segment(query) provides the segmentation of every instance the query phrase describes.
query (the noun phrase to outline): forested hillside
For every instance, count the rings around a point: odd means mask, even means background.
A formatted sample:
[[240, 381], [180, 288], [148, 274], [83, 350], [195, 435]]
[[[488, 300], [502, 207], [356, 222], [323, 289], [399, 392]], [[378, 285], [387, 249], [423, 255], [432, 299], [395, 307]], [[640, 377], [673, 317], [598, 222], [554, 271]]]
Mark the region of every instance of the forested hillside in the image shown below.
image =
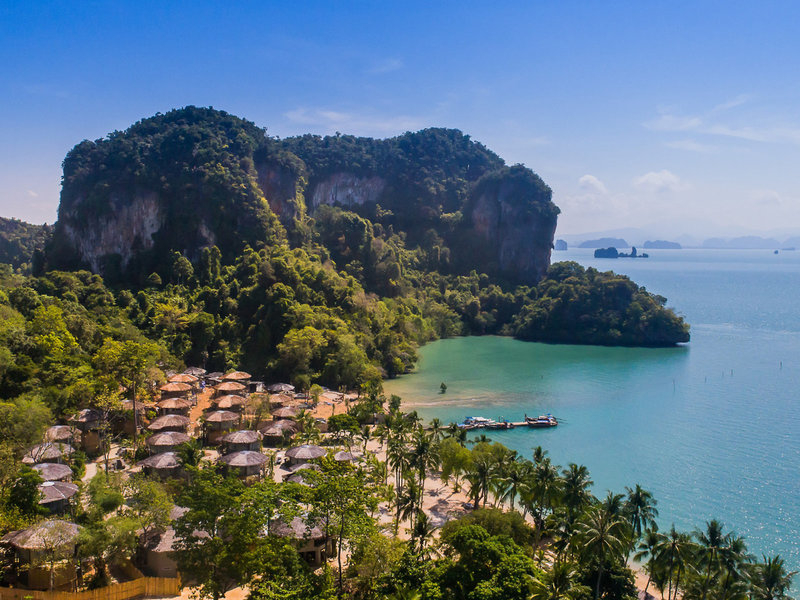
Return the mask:
[[[625, 277], [564, 263], [547, 267], [557, 209], [550, 200], [550, 189], [531, 171], [523, 166], [506, 167], [498, 156], [455, 130], [432, 129], [384, 141], [346, 136], [274, 139], [253, 124], [216, 110], [189, 108], [144, 120], [104, 140], [80, 142], [65, 159], [62, 199], [54, 235], [34, 277], [8, 268], [3, 274], [0, 308], [3, 312], [0, 393], [4, 399], [37, 393], [56, 412], [82, 405], [97, 392], [97, 353], [107, 340], [130, 340], [146, 345], [159, 364], [192, 364], [219, 371], [242, 367], [260, 378], [287, 379], [305, 389], [314, 381], [333, 387], [357, 387], [408, 371], [415, 363], [417, 346], [438, 337], [469, 334], [499, 334], [550, 342], [639, 345], [669, 345], [688, 340], [688, 325], [665, 306], [665, 299], [648, 293]], [[31, 242], [6, 258], [14, 268], [30, 260]], [[531, 270], [507, 271], [516, 263], [531, 265]], [[548, 224], [537, 231], [530, 223]]]

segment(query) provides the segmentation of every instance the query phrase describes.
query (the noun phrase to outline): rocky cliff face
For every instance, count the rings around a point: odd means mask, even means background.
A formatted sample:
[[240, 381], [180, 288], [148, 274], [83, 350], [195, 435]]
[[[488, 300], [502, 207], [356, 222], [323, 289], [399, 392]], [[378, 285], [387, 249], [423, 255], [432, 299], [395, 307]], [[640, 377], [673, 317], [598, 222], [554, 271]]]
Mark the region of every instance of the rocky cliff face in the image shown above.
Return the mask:
[[164, 220], [157, 194], [150, 192], [139, 192], [127, 198], [117, 194], [110, 197], [110, 208], [99, 215], [90, 210], [81, 211], [84, 199], [78, 196], [68, 210], [61, 211], [59, 215], [58, 230], [63, 239], [75, 252], [79, 261], [90, 266], [92, 271], [101, 272], [105, 259], [117, 254], [124, 269], [135, 252], [152, 248], [154, 244], [153, 236], [160, 230]]
[[294, 218], [299, 218], [305, 209], [303, 198], [303, 194], [305, 183], [303, 179], [287, 168], [268, 162], [261, 162], [256, 165], [257, 175], [257, 182], [271, 209], [283, 223], [290, 223]]
[[534, 212], [526, 211], [514, 201], [514, 191], [509, 185], [501, 186], [496, 193], [487, 190], [476, 198], [470, 217], [474, 232], [481, 242], [494, 251], [493, 258], [504, 273], [514, 273], [521, 281], [538, 282], [545, 274], [550, 264], [551, 246], [556, 226], [556, 218]]
[[349, 173], [337, 173], [320, 182], [315, 186], [311, 195], [311, 206], [312, 210], [323, 204], [334, 205], [351, 208], [377, 202], [386, 187], [386, 183], [384, 179], [378, 176], [366, 177], [358, 177]]

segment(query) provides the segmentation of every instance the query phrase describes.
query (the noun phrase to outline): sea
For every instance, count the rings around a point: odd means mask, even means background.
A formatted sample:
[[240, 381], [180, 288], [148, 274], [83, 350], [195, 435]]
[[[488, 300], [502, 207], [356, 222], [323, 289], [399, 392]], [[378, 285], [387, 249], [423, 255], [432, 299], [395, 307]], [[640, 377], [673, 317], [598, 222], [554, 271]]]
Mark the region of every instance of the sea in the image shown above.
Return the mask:
[[583, 265], [624, 274], [649, 291], [667, 297], [667, 304], [691, 324], [691, 342], [671, 349], [617, 348], [523, 342], [503, 337], [463, 337], [436, 341], [421, 347], [417, 371], [385, 383], [385, 392], [401, 396], [406, 410], [416, 410], [426, 420], [437, 417], [445, 423], [461, 422], [467, 415], [521, 421], [525, 415], [553, 414], [561, 423], [555, 428], [481, 432], [530, 459], [534, 446], [541, 445], [556, 464], [585, 464], [591, 472], [596, 497], [640, 484], [657, 498], [660, 528], [702, 529], [712, 517], [722, 521], [726, 529], [745, 537], [751, 554], [781, 555], [791, 570], [800, 569], [800, 252], [763, 250], [649, 250], [649, 258], [595, 259], [590, 248], [553, 252], [553, 261], [573, 260]]

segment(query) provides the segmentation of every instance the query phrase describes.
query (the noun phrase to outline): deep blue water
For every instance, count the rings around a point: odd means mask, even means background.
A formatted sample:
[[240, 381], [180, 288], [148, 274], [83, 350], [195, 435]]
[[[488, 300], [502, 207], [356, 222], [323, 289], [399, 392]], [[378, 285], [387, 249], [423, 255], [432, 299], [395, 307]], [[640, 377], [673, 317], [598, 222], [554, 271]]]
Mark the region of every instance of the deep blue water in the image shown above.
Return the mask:
[[[553, 253], [553, 260], [575, 260], [583, 264], [630, 275], [633, 280], [660, 295], [692, 324], [692, 342], [682, 347], [666, 349], [636, 349], [536, 344], [495, 337], [446, 339], [422, 347], [418, 372], [387, 383], [387, 392], [398, 394], [425, 418], [440, 417], [444, 422], [461, 421], [466, 414], [518, 420], [525, 414], [553, 413], [563, 424], [551, 430], [518, 429], [487, 434], [529, 457], [532, 448], [541, 443], [559, 465], [574, 462], [590, 467], [596, 496], [639, 483], [657, 496], [662, 528], [674, 523], [684, 531], [704, 526], [706, 519], [717, 518], [746, 538], [751, 552], [783, 555], [792, 569], [800, 569], [800, 309], [800, 252], [708, 250], [653, 250], [649, 259], [594, 259], [590, 249]], [[437, 393], [442, 380], [449, 386], [445, 395]]]

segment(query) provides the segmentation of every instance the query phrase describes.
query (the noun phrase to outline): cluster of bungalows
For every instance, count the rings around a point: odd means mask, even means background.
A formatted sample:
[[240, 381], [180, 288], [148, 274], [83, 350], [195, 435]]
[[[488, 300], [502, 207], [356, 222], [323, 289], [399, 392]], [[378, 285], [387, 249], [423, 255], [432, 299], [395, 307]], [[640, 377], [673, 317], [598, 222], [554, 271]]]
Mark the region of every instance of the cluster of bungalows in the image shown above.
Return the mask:
[[[263, 477], [268, 474], [278, 481], [289, 481], [305, 485], [304, 473], [319, 469], [318, 462], [328, 452], [322, 446], [307, 444], [295, 445], [282, 452], [263, 453], [262, 446], [287, 448], [301, 428], [297, 419], [306, 399], [289, 384], [274, 384], [266, 387], [245, 372], [207, 373], [202, 369], [191, 368], [182, 373], [172, 374], [159, 389], [158, 401], [154, 403], [124, 401], [122, 410], [113, 416], [92, 408], [81, 410], [66, 422], [47, 428], [42, 442], [29, 449], [22, 460], [39, 473], [43, 481], [39, 488], [42, 504], [53, 516], [26, 529], [9, 533], [0, 540], [0, 549], [12, 556], [14, 583], [33, 589], [75, 589], [79, 567], [76, 546], [80, 528], [66, 519], [80, 497], [70, 458], [78, 448], [92, 457], [105, 451], [108, 468], [124, 472], [142, 471], [154, 478], [179, 478], [184, 476], [183, 459], [188, 444], [216, 462], [221, 470], [246, 479]], [[322, 565], [333, 550], [317, 524], [295, 516], [291, 521], [278, 519], [270, 525], [269, 534], [291, 538], [302, 556], [314, 567]], [[139, 568], [152, 576], [176, 577], [175, 530], [171, 527], [142, 536]], [[110, 459], [109, 431], [121, 437], [143, 432], [149, 456], [130, 466], [126, 462], [132, 457], [120, 451]], [[359, 461], [360, 454], [342, 451], [335, 454], [336, 461]], [[260, 403], [268, 402], [267, 410], [252, 414], [253, 393]], [[170, 515], [173, 522], [187, 510], [176, 506]], [[326, 421], [316, 419], [320, 432], [326, 432]], [[260, 412], [268, 412], [270, 419], [262, 419]]]

